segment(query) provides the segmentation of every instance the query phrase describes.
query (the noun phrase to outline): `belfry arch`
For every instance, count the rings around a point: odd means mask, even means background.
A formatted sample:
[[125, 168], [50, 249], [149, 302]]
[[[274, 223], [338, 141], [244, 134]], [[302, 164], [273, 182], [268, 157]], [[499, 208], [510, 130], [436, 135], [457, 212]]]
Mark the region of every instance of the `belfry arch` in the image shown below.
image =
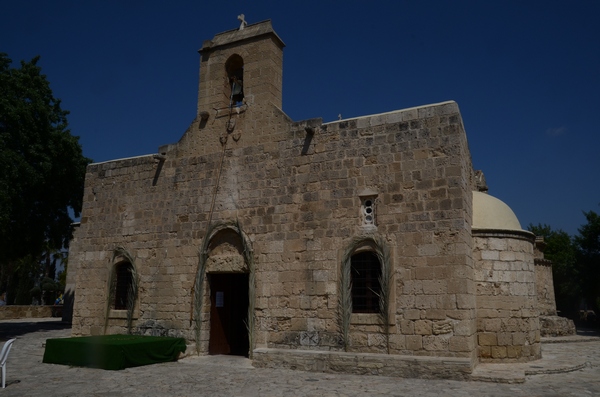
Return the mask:
[[243, 85], [244, 77], [244, 62], [241, 56], [237, 54], [232, 54], [225, 63], [225, 68], [228, 86], [228, 107], [235, 107], [240, 105], [243, 103], [244, 95]]

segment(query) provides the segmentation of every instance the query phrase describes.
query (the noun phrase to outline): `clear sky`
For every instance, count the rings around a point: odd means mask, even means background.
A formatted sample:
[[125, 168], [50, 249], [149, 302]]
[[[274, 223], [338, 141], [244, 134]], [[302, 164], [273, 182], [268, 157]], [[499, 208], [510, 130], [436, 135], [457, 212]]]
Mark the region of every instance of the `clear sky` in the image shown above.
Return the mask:
[[492, 194], [507, 203], [515, 212], [524, 228], [530, 223], [545, 223], [574, 235], [585, 220], [581, 211], [600, 210], [600, 0], [541, 1], [489, 0], [291, 1], [203, 1], [4, 1], [0, 1], [0, 49], [16, 62], [41, 55], [40, 63], [64, 109], [70, 110], [69, 122], [72, 133], [79, 136], [85, 155], [97, 162], [158, 152], [158, 146], [178, 141], [195, 116], [198, 84], [199, 48], [215, 34], [238, 27], [237, 14], [244, 13], [249, 24], [269, 19], [286, 45], [284, 53], [283, 110], [294, 120], [322, 117], [324, 122], [378, 113], [455, 99], [461, 110], [475, 169], [483, 169]]

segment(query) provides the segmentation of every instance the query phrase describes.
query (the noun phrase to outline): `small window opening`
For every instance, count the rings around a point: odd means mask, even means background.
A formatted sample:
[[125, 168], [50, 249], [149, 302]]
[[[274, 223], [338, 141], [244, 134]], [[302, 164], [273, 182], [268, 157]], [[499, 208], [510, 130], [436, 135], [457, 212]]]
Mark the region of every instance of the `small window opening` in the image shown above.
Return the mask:
[[114, 286], [114, 309], [119, 310], [126, 310], [130, 295], [133, 293], [133, 270], [132, 265], [128, 262], [123, 262], [116, 264], [115, 273], [116, 278]]
[[380, 313], [379, 298], [381, 294], [380, 278], [381, 276], [381, 265], [376, 254], [372, 252], [363, 252], [355, 254], [351, 258], [351, 271], [352, 285], [351, 289], [352, 297], [352, 313]]
[[238, 55], [232, 55], [226, 63], [226, 71], [230, 89], [229, 102], [229, 108], [242, 106], [244, 97], [243, 82], [244, 78], [243, 73], [244, 66], [243, 65], [243, 59]]
[[367, 198], [362, 200], [362, 215], [363, 225], [375, 225], [375, 200], [372, 198]]

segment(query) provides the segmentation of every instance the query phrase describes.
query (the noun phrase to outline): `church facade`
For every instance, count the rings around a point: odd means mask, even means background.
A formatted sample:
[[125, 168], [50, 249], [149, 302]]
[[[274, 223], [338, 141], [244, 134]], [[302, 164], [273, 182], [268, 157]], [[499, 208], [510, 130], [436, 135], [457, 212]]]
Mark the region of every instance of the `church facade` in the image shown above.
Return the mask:
[[127, 333], [179, 336], [188, 340], [188, 353], [249, 355], [255, 366], [407, 376], [467, 379], [478, 362], [515, 362], [541, 358], [539, 314], [534, 259], [534, 235], [522, 229], [509, 207], [486, 193], [479, 174], [474, 171], [460, 110], [453, 101], [326, 123], [319, 119], [293, 121], [282, 111], [282, 76], [283, 42], [267, 21], [218, 34], [202, 45], [197, 116], [178, 143], [162, 146], [156, 154], [92, 164], [87, 169], [82, 216], [71, 246], [67, 287], [73, 296], [72, 335]]

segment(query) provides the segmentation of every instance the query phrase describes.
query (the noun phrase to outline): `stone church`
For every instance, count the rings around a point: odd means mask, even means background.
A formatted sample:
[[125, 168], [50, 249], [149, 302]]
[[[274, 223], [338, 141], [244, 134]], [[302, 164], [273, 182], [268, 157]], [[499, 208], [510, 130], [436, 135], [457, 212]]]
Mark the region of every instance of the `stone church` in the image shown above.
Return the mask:
[[[67, 292], [73, 297], [72, 335], [127, 333], [185, 337], [189, 354], [233, 354], [251, 357], [254, 366], [416, 377], [467, 379], [478, 362], [520, 362], [541, 358], [539, 300], [547, 300], [544, 314], [555, 315], [554, 297], [543, 256], [535, 253], [535, 236], [522, 228], [510, 207], [488, 194], [482, 174], [474, 171], [459, 107], [452, 101], [325, 123], [319, 118], [293, 122], [282, 109], [283, 42], [268, 21], [242, 25], [204, 42], [200, 51], [200, 77], [196, 118], [178, 142], [160, 147], [156, 154], [91, 164], [87, 169], [82, 216], [71, 243]], [[537, 276], [545, 284], [538, 294]], [[535, 267], [545, 267], [539, 276]]]

